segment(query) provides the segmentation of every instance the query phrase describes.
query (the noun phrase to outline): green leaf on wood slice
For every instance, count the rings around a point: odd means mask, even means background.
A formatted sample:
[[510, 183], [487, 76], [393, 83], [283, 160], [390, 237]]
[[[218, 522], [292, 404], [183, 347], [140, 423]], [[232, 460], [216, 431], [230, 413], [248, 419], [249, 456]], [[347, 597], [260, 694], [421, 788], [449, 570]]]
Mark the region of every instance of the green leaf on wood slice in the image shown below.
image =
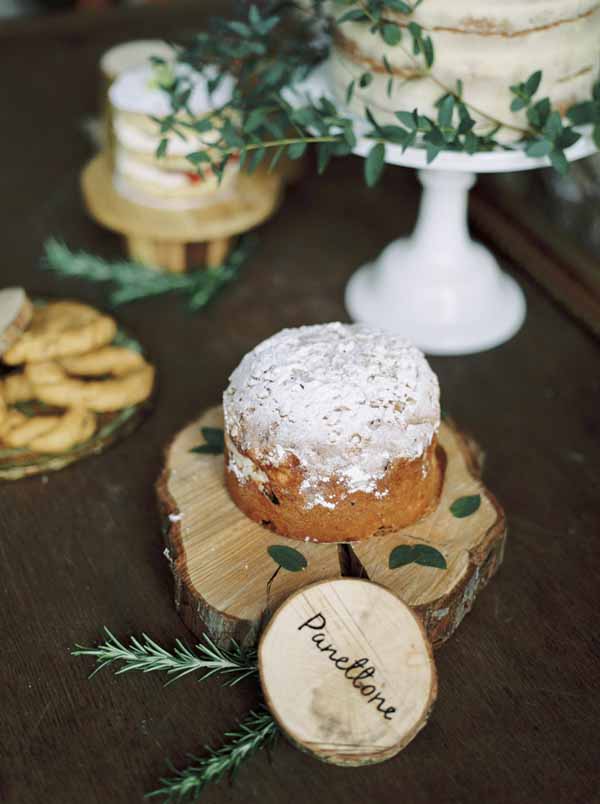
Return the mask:
[[381, 143], [376, 143], [369, 152], [364, 164], [364, 171], [366, 182], [369, 187], [373, 187], [378, 181], [383, 171], [385, 162], [385, 146]]
[[470, 516], [478, 510], [481, 504], [481, 496], [478, 494], [461, 497], [454, 501], [450, 507], [450, 510], [454, 517], [458, 518], [462, 518]]
[[446, 569], [447, 565], [446, 560], [443, 554], [435, 548], [428, 545], [420, 544], [415, 545], [399, 545], [392, 550], [389, 557], [389, 569], [394, 569], [414, 563], [422, 566], [426, 566], [441, 569]]
[[297, 572], [306, 569], [307, 565], [307, 560], [298, 550], [284, 545], [270, 545], [267, 550], [268, 554], [278, 566], [290, 572]]
[[224, 450], [224, 432], [222, 428], [206, 427], [202, 427], [201, 431], [206, 443], [192, 448], [190, 452], [198, 454], [205, 454], [216, 455], [223, 454]]

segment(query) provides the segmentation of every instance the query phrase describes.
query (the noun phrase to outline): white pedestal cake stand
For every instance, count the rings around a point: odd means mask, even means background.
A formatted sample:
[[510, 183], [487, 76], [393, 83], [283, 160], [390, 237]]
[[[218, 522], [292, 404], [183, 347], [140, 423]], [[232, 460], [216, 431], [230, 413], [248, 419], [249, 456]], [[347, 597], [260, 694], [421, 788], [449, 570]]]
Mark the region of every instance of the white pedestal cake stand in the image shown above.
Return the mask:
[[[519, 150], [473, 154], [442, 152], [431, 164], [427, 164], [425, 149], [387, 145], [385, 163], [417, 168], [423, 192], [417, 224], [412, 236], [394, 241], [386, 247], [377, 259], [357, 270], [346, 286], [345, 299], [347, 310], [354, 320], [404, 336], [432, 355], [457, 355], [478, 352], [501, 344], [513, 336], [524, 322], [526, 307], [524, 295], [517, 283], [501, 270], [493, 254], [470, 237], [467, 219], [469, 191], [476, 182], [477, 174], [527, 170], [549, 166], [548, 158], [532, 159]], [[295, 88], [295, 98], [332, 96], [325, 64], [314, 71], [305, 82]], [[591, 137], [586, 134], [566, 152], [570, 162], [589, 155], [596, 150]], [[358, 143], [353, 153], [365, 157], [373, 145], [373, 141], [359, 135], [369, 127], [365, 121], [357, 120]]]

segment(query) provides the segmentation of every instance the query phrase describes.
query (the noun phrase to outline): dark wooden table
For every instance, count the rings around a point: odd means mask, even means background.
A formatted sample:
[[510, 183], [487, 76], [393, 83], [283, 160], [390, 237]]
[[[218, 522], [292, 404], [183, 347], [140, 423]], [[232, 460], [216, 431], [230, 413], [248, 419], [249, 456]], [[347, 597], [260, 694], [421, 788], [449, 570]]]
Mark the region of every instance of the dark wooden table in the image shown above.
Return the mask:
[[[208, 311], [189, 317], [175, 298], [142, 302], [122, 309], [120, 317], [147, 345], [160, 371], [160, 396], [155, 414], [126, 442], [55, 475], [0, 485], [1, 799], [12, 804], [131, 804], [153, 789], [168, 757], [180, 765], [188, 752], [201, 752], [258, 701], [258, 689], [250, 682], [225, 690], [215, 679], [200, 685], [191, 677], [165, 689], [159, 676], [113, 676], [108, 670], [88, 682], [91, 663], [68, 655], [75, 642], [95, 642], [104, 623], [121, 637], [144, 631], [163, 642], [192, 639], [174, 612], [170, 574], [163, 553], [153, 485], [161, 466], [161, 449], [172, 434], [205, 406], [217, 403], [229, 373], [248, 349], [282, 327], [345, 318], [341, 292], [351, 271], [415, 220], [418, 191], [412, 174], [402, 169], [389, 169], [377, 190], [365, 189], [360, 159], [339, 160], [322, 179], [310, 174], [289, 193], [281, 211], [262, 231], [262, 246], [237, 282]], [[599, 622], [600, 356], [597, 344], [519, 272], [529, 304], [526, 326], [510, 344], [477, 356], [431, 360], [440, 378], [445, 408], [486, 447], [486, 481], [506, 507], [511, 528], [504, 566], [452, 640], [437, 655], [441, 692], [430, 724], [399, 757], [383, 765], [350, 771], [320, 764], [281, 741], [270, 759], [263, 753], [247, 763], [234, 783], [205, 790], [206, 802], [372, 802], [540, 803], [586, 804], [599, 801]], [[72, 296], [103, 304], [103, 287], [59, 279], [38, 269], [43, 240], [52, 235], [106, 256], [119, 254], [119, 241], [85, 218], [78, 191], [78, 172], [91, 152], [82, 123], [97, 111], [97, 57], [111, 43], [138, 36], [170, 34], [202, 24], [203, 14], [219, 5], [204, 1], [188, 7], [16, 22], [0, 29], [1, 141], [0, 215], [2, 284], [21, 283], [33, 292]]]

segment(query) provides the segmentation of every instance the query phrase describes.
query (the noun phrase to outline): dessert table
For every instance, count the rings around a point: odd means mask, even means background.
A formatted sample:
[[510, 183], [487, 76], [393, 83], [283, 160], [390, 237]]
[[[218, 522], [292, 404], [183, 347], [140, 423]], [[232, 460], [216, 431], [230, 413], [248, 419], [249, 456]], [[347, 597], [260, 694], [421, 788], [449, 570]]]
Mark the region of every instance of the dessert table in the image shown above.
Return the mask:
[[[378, 188], [369, 191], [362, 181], [363, 160], [353, 157], [337, 160], [320, 179], [311, 169], [300, 183], [290, 188], [280, 212], [261, 229], [261, 245], [236, 281], [204, 313], [186, 315], [177, 299], [160, 298], [121, 308], [118, 318], [144, 343], [158, 370], [159, 395], [154, 413], [129, 440], [58, 473], [0, 485], [2, 752], [0, 762], [0, 791], [7, 804], [134, 804], [153, 788], [169, 757], [178, 765], [213, 742], [259, 701], [257, 686], [249, 680], [227, 690], [214, 678], [201, 685], [190, 677], [168, 688], [157, 674], [116, 678], [106, 671], [88, 682], [91, 665], [69, 655], [74, 643], [94, 643], [105, 624], [120, 638], [144, 631], [161, 643], [193, 639], [175, 612], [153, 489], [168, 439], [203, 409], [217, 404], [230, 372], [255, 344], [285, 326], [345, 319], [343, 290], [356, 265], [371, 260], [398, 231], [411, 232], [417, 214], [419, 188], [412, 171], [390, 166]], [[599, 658], [596, 640], [599, 604], [600, 354], [597, 342], [515, 266], [503, 263], [527, 294], [528, 317], [516, 337], [498, 349], [470, 356], [430, 359], [440, 379], [444, 409], [482, 444], [486, 453], [484, 479], [508, 512], [509, 536], [504, 565], [452, 640], [436, 653], [440, 682], [438, 703], [428, 727], [395, 759], [379, 766], [345, 769], [323, 765], [281, 740], [271, 756], [261, 752], [242, 768], [232, 786], [225, 782], [204, 791], [205, 801], [265, 804], [363, 800], [417, 804], [592, 802], [598, 795]], [[87, 218], [79, 195], [79, 172], [92, 153], [85, 124], [97, 112], [98, 60], [104, 49], [128, 38], [166, 36], [193, 30], [225, 4], [210, 0], [159, 7], [21, 20], [0, 25], [4, 125], [0, 230], [3, 246], [2, 285], [21, 284], [40, 296], [64, 295], [103, 305], [103, 286], [59, 278], [38, 269], [43, 243], [50, 235], [103, 256], [118, 256], [120, 241]]]

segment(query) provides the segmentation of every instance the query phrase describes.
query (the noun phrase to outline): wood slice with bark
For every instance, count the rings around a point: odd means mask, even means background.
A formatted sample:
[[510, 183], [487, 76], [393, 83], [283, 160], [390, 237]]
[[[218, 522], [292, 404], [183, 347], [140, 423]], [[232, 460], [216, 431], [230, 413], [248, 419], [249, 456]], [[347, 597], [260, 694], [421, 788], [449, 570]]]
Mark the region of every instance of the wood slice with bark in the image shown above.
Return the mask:
[[282, 730], [294, 745], [321, 760], [338, 765], [353, 766], [377, 763], [392, 757], [406, 746], [427, 722], [437, 694], [437, 679], [431, 646], [418, 616], [396, 596], [380, 586], [358, 579], [342, 579], [312, 585], [291, 596], [274, 615], [261, 638], [258, 655], [261, 684], [268, 708]]
[[504, 512], [494, 497], [481, 481], [481, 452], [474, 441], [461, 434], [451, 421], [445, 420], [440, 427], [439, 442], [444, 454], [445, 474], [441, 496], [436, 510], [412, 526], [360, 543], [353, 543], [350, 547], [354, 558], [353, 572], [383, 585], [399, 596], [419, 613], [435, 648], [451, 636], [473, 605], [478, 594], [496, 571], [502, 562], [506, 537], [506, 522]]
[[202, 429], [206, 432], [223, 431], [223, 414], [220, 406], [206, 411], [203, 416], [180, 432], [167, 449], [165, 469], [157, 484], [157, 491], [164, 524], [167, 554], [175, 581], [175, 604], [186, 625], [197, 634], [201, 634], [206, 626], [215, 642], [225, 645], [232, 639], [245, 646], [255, 644], [262, 625], [271, 612], [293, 592], [312, 582], [341, 575], [338, 545], [290, 542], [244, 516], [230, 498], [225, 485], [222, 446], [215, 446], [216, 454], [191, 452], [203, 442]]
[[[480, 478], [481, 453], [475, 443], [462, 435], [450, 421], [443, 422], [439, 434], [439, 457], [444, 466], [444, 483], [438, 507], [426, 518], [408, 528], [376, 536], [365, 542], [338, 545], [290, 540], [248, 519], [231, 500], [224, 483], [222, 407], [212, 408], [178, 434], [167, 449], [164, 469], [156, 488], [163, 517], [167, 551], [175, 583], [175, 604], [185, 623], [198, 636], [207, 628], [215, 642], [225, 646], [232, 637], [244, 645], [253, 645], [270, 614], [288, 595], [315, 581], [345, 576], [365, 577], [388, 588], [421, 615], [430, 640], [438, 647], [454, 632], [480, 592], [502, 561], [506, 532], [504, 513], [491, 493], [483, 485]], [[200, 445], [203, 453], [190, 451]]]

